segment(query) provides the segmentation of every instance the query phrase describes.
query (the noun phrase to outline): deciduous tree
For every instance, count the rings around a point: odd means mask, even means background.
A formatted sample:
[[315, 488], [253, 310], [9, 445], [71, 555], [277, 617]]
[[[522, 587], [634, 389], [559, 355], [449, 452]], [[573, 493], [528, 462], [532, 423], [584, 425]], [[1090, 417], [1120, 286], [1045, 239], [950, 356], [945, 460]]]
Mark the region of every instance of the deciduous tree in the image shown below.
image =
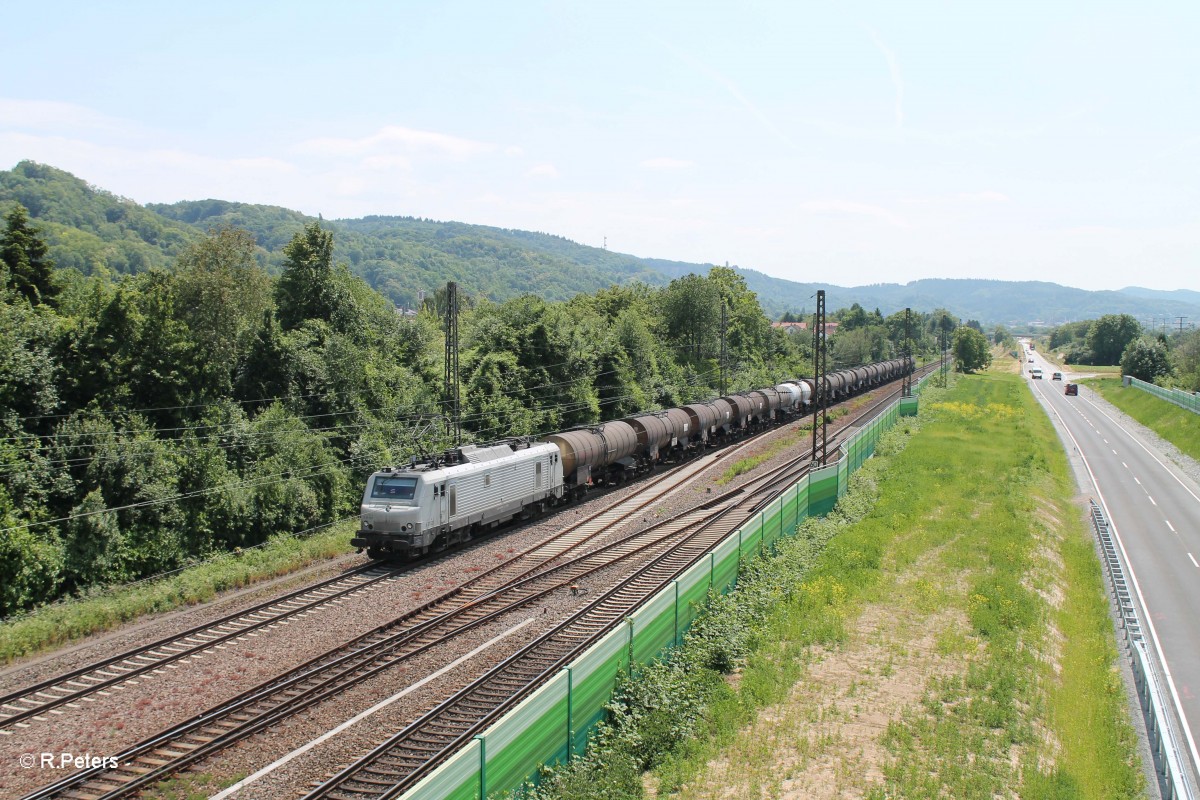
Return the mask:
[[987, 338], [979, 331], [966, 326], [958, 328], [954, 331], [952, 349], [955, 361], [955, 369], [960, 372], [971, 373], [981, 369], [985, 369], [991, 364], [991, 355]]

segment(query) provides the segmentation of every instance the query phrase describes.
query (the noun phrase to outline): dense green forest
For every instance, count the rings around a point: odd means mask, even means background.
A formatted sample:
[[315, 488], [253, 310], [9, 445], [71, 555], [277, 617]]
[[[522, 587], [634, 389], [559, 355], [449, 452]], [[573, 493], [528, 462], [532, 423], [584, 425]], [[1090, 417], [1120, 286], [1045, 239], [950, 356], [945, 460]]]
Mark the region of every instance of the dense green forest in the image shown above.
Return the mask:
[[[53, 167], [26, 161], [0, 173], [0, 208], [19, 201], [42, 230], [59, 268], [75, 268], [87, 275], [108, 271], [127, 275], [173, 264], [181, 251], [215, 227], [231, 226], [250, 231], [256, 243], [255, 260], [270, 273], [277, 276], [283, 267], [283, 247], [303, 226], [318, 221], [335, 235], [334, 257], [398, 307], [416, 308], [420, 296], [453, 279], [468, 293], [501, 302], [529, 293], [556, 302], [616, 284], [639, 282], [655, 287], [691, 273], [706, 274], [711, 265], [638, 257], [582, 245], [555, 235], [409, 217], [370, 217], [354, 220], [318, 220], [285, 208], [217, 200], [144, 205], [114, 195]], [[1196, 292], [1157, 292], [1132, 288], [1118, 292], [1094, 292], [1035, 281], [1018, 282], [938, 279], [847, 288], [829, 284], [826, 264], [802, 264], [801, 282], [772, 277], [753, 270], [731, 267], [759, 298], [768, 317], [812, 313], [815, 290], [826, 289], [829, 308], [849, 307], [853, 302], [891, 314], [906, 308], [946, 308], [953, 316], [1028, 330], [1035, 319], [1049, 324], [1126, 312], [1145, 322], [1177, 316], [1200, 317]]]
[[[130, 274], [54, 267], [47, 232], [32, 224], [21, 205], [8, 206], [1, 242], [3, 288], [0, 330], [0, 613], [7, 614], [92, 587], [161, 573], [215, 552], [254, 545], [277, 533], [300, 532], [356, 513], [364, 478], [380, 466], [448, 447], [442, 411], [444, 339], [439, 309], [445, 292], [433, 292], [416, 314], [402, 314], [338, 260], [334, 231], [311, 221], [281, 246], [277, 276], [263, 268], [265, 246], [245, 230], [225, 225], [188, 240], [169, 263]], [[469, 440], [484, 441], [510, 435], [533, 435], [710, 397], [719, 391], [723, 303], [729, 392], [773, 383], [809, 372], [811, 338], [772, 326], [739, 273], [714, 267], [706, 275], [686, 274], [659, 288], [635, 281], [555, 302], [528, 293], [501, 303], [468, 294], [460, 313], [462, 422]], [[839, 313], [840, 331], [830, 341], [835, 366], [895, 357], [904, 345], [903, 314], [884, 316], [854, 306]], [[929, 351], [955, 324], [946, 312], [913, 316], [913, 337]]]

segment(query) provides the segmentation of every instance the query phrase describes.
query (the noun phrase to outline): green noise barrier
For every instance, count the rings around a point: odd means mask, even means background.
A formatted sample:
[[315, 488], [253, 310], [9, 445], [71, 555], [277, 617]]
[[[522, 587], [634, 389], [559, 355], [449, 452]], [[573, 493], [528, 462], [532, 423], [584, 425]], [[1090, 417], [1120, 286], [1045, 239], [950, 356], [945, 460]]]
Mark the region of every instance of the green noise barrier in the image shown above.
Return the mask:
[[1181, 390], [1161, 387], [1130, 376], [1126, 376], [1129, 385], [1190, 411], [1200, 414], [1200, 393], [1189, 393]]
[[780, 538], [791, 535], [806, 517], [827, 514], [846, 491], [849, 477], [873, 454], [880, 436], [903, 415], [916, 412], [916, 396], [893, 402], [884, 412], [854, 432], [839, 449], [838, 462], [809, 473], [766, 506], [569, 664], [404, 794], [402, 800], [479, 800], [510, 795], [537, 777], [541, 765], [557, 765], [584, 751], [589, 733], [603, 719], [619, 674], [636, 674], [637, 666], [660, 658], [681, 642], [684, 634], [703, 609], [711, 591], [725, 593], [735, 588], [742, 563], [773, 550]]

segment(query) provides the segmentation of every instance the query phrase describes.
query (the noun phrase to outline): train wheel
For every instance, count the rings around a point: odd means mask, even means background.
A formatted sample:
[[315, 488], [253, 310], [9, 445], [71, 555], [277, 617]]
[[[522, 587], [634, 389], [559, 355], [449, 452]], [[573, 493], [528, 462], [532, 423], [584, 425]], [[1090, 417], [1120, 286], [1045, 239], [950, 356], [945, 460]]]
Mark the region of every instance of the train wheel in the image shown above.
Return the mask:
[[377, 546], [369, 546], [366, 552], [369, 559], [377, 560], [384, 558], [384, 552], [382, 548]]

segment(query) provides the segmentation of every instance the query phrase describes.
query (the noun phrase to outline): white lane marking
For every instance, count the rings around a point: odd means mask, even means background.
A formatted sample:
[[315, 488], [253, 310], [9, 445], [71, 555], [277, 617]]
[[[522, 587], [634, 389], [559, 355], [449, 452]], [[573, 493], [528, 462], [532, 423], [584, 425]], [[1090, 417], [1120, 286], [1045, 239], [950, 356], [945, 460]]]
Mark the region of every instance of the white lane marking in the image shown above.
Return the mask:
[[1197, 568], [1200, 568], [1200, 563], [1198, 563], [1191, 553], [1188, 553], [1188, 557]]
[[1109, 442], [1105, 437], [1103, 440], [1105, 444], [1110, 444]]
[[1153, 505], [1157, 506], [1156, 502], [1152, 496], [1148, 495], [1148, 498]]
[[1123, 432], [1136, 444], [1142, 449], [1169, 474], [1198, 502], [1200, 502], [1200, 497], [1166, 464], [1161, 460], [1136, 437], [1131, 434], [1127, 431], [1098, 406], [1085, 398], [1085, 402], [1091, 403], [1096, 409], [1101, 414], [1110, 420], [1117, 428]]
[[[1098, 482], [1082, 449], [1057, 410], [1050, 406], [1050, 410], [1059, 418], [1063, 429], [1074, 444], [1091, 479], [1102, 508], [1109, 521], [1111, 531], [1121, 551], [1125, 566], [1129, 573], [1129, 578], [1133, 585], [1141, 608], [1145, 610], [1147, 606], [1133, 567], [1116, 524], [1110, 512], [1105, 498], [1099, 487]], [[1183, 721], [1183, 731], [1188, 743], [1193, 765], [1200, 765], [1200, 754], [1182, 705], [1181, 699], [1151, 616], [1148, 612], [1145, 616], [1145, 624], [1150, 633], [1161, 666], [1179, 719]]]
[[1134, 475], [1134, 479], [1136, 483], [1140, 486], [1141, 484], [1140, 480], [1135, 476]]
[[1113, 448], [1112, 452], [1115, 456], [1116, 455], [1118, 454], [1116, 450], [1114, 449]]
[[1124, 468], [1129, 469], [1128, 464], [1124, 462], [1121, 462]]
[[1169, 520], [1164, 520], [1164, 521], [1168, 527], [1173, 533], [1177, 533], [1172, 524], [1171, 524]]
[[210, 798], [210, 800], [224, 800], [237, 792], [244, 787], [312, 749], [332, 737], [440, 676], [451, 670], [534, 621], [535, 617], [530, 617], [426, 677], [346, 721], [334, 728]]

